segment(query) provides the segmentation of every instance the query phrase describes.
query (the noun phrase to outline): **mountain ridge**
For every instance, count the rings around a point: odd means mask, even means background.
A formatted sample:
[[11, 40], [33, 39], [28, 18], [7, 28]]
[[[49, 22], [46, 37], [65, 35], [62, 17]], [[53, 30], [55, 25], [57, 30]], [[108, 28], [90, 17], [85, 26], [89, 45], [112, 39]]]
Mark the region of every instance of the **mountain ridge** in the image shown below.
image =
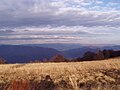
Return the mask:
[[21, 63], [30, 62], [30, 60], [42, 60], [49, 59], [58, 54], [60, 54], [64, 56], [65, 58], [74, 59], [72, 58], [82, 57], [84, 53], [89, 51], [91, 52], [95, 52], [99, 50], [110, 49], [120, 50], [120, 45], [114, 46], [97, 47], [91, 46], [84, 46], [77, 48], [72, 49], [72, 48], [68, 50], [60, 51], [53, 48], [44, 47], [36, 46], [33, 45], [33, 46], [16, 45], [15, 45], [0, 45], [0, 57], [2, 57], [6, 60], [7, 60], [8, 63]]

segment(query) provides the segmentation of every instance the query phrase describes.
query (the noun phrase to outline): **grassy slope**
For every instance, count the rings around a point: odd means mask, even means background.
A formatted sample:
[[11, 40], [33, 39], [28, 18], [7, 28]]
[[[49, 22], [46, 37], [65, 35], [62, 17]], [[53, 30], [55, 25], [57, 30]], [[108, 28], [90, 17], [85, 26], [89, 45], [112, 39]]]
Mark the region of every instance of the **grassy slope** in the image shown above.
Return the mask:
[[14, 64], [0, 65], [0, 82], [1, 86], [3, 84], [10, 83], [10, 81], [18, 79], [25, 79], [29, 80], [33, 82], [40, 82], [40, 80], [45, 78], [46, 75], [50, 75], [51, 79], [53, 80], [55, 85], [57, 85], [58, 90], [86, 90], [92, 88], [92, 90], [120, 90], [120, 58], [116, 58], [107, 60], [100, 61], [84, 62], [80, 62], [62, 63], [42, 63], [24, 64]]

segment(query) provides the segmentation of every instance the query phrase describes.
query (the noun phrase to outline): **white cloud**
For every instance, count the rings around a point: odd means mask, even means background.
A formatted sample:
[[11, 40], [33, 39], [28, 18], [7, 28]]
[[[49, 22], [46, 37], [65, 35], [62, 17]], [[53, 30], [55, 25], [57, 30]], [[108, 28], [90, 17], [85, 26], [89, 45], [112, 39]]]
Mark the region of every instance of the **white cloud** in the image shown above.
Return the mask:
[[[109, 1], [105, 2], [104, 0], [1, 0], [0, 3], [0, 28], [1, 34], [4, 32], [4, 34], [5, 34], [4, 30], [2, 29], [4, 26], [7, 33], [6, 34], [10, 33], [9, 34], [9, 35], [3, 35], [0, 37], [0, 41], [6, 43], [8, 42], [2, 39], [9, 39], [10, 42], [18, 43], [18, 41], [21, 41], [21, 43], [25, 43], [25, 39], [27, 39], [27, 41], [30, 37], [32, 39], [27, 42], [32, 43], [32, 42], [36, 43], [40, 42], [54, 42], [55, 39], [58, 39], [60, 43], [65, 42], [69, 43], [72, 42], [87, 43], [87, 41], [90, 42], [88, 41], [99, 43], [97, 40], [101, 40], [101, 36], [104, 37], [104, 41], [101, 41], [101, 43], [106, 42], [111, 37], [112, 37], [111, 41], [112, 40], [111, 44], [114, 41], [119, 41], [117, 40], [119, 36], [120, 30], [120, 19], [120, 11], [118, 8], [119, 3], [117, 2], [113, 2]], [[10, 32], [12, 33], [7, 32], [7, 28], [8, 30], [12, 30], [15, 32]], [[42, 35], [46, 35], [46, 39], [45, 37], [44, 40]], [[113, 34], [116, 34], [118, 37], [116, 38], [117, 37]], [[32, 35], [30, 36], [27, 35]]]
[[[0, 14], [1, 19], [0, 21], [1, 25], [3, 21], [4, 25], [6, 22], [8, 26], [10, 25], [11, 27], [11, 24], [15, 26], [27, 25], [41, 25], [39, 24], [46, 25], [73, 25], [73, 23], [76, 25], [90, 26], [94, 26], [99, 25], [97, 26], [104, 25], [110, 25], [112, 26], [113, 24], [103, 20], [108, 17], [119, 13], [120, 11], [115, 8], [111, 7], [110, 8], [110, 3], [112, 4], [112, 2], [109, 2], [107, 5], [109, 6], [101, 6], [97, 3], [103, 3], [103, 1], [97, 0], [59, 0], [30, 0], [32, 1], [24, 0], [19, 0], [21, 1], [15, 0], [4, 0], [0, 1], [0, 7], [1, 5], [0, 11], [2, 11], [2, 14]], [[114, 23], [116, 23], [116, 25], [119, 25], [117, 20], [113, 18], [114, 19]], [[91, 5], [94, 3], [96, 5]], [[120, 17], [120, 13], [119, 16], [117, 15], [119, 17]], [[87, 7], [85, 6], [88, 5]], [[107, 20], [110, 21], [112, 20]], [[103, 23], [105, 24], [100, 24]], [[13, 23], [10, 23], [11, 22]]]
[[[120, 33], [120, 27], [115, 28], [115, 27], [102, 26], [92, 27], [75, 26], [66, 26], [54, 27], [49, 26], [45, 27], [28, 27], [14, 28], [10, 28], [15, 32], [3, 34], [1, 32], [0, 39], [1, 43], [3, 42], [8, 44], [9, 43], [13, 42], [15, 44], [19, 44], [34, 43], [59, 43], [75, 43], [92, 44], [90, 43], [96, 44], [100, 44], [107, 43], [111, 44], [115, 41], [118, 41]], [[2, 30], [6, 30], [5, 28]], [[27, 40], [26, 41], [26, 42], [23, 41]], [[119, 43], [120, 43], [120, 42], [116, 42]], [[110, 41], [111, 39], [111, 43]], [[19, 40], [19, 43], [18, 42]]]

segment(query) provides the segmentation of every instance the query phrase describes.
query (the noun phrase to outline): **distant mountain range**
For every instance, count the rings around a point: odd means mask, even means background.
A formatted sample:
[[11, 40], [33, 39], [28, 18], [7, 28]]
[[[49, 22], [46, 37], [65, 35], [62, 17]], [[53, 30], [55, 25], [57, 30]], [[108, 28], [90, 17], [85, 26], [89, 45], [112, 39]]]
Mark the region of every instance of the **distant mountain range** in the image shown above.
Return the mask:
[[113, 46], [105, 46], [101, 48], [102, 50], [105, 49], [109, 50], [110, 49], [116, 50], [120, 50], [120, 45], [117, 45]]
[[88, 51], [95, 52], [99, 49], [95, 47], [82, 47], [80, 48], [72, 49], [64, 51], [63, 52], [65, 57], [69, 58], [73, 58], [82, 57], [84, 53]]
[[82, 57], [84, 53], [88, 51], [95, 52], [99, 50], [99, 49], [104, 50], [102, 49], [107, 49], [120, 50], [120, 45], [112, 46], [107, 46], [101, 47], [91, 46], [77, 45], [76, 43], [74, 47], [74, 44], [68, 45], [70, 44], [31, 44], [29, 45], [0, 45], [0, 57], [1, 57], [7, 60], [8, 63], [23, 63], [28, 62], [35, 60], [40, 60], [49, 59], [53, 57], [55, 55], [60, 54], [66, 57], [67, 58], [73, 58]]
[[81, 48], [86, 46], [88, 45], [76, 44], [66, 44], [58, 43], [55, 43], [51, 44], [24, 44], [24, 46], [34, 46], [43, 47], [47, 48], [45, 47], [49, 48], [53, 48], [60, 51], [71, 50], [69, 49]]
[[0, 48], [0, 57], [2, 57], [7, 60], [8, 63], [20, 63], [29, 62], [31, 60], [38, 60], [38, 59], [40, 60], [50, 58], [56, 54], [61, 54], [61, 52], [51, 48], [36, 47], [30, 46], [23, 46], [9, 45], [1, 45]]

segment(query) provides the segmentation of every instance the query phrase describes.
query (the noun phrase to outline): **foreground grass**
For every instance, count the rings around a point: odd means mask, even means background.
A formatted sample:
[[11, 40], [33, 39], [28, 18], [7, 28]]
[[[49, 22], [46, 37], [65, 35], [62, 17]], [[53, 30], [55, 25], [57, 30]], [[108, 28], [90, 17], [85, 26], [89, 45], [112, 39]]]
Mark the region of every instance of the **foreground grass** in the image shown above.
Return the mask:
[[[0, 90], [120, 90], [120, 58], [116, 58], [107, 60], [100, 61], [82, 62], [58, 63], [39, 63], [21, 64], [12, 64], [0, 65]], [[19, 89], [17, 88], [21, 88], [22, 89]], [[16, 88], [16, 89], [12, 89], [15, 88]]]

